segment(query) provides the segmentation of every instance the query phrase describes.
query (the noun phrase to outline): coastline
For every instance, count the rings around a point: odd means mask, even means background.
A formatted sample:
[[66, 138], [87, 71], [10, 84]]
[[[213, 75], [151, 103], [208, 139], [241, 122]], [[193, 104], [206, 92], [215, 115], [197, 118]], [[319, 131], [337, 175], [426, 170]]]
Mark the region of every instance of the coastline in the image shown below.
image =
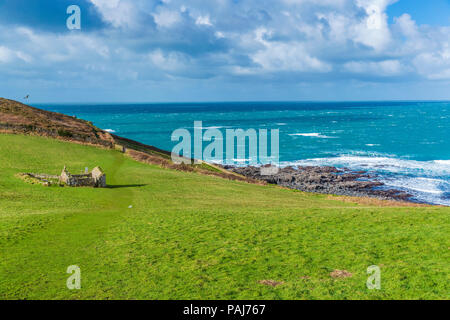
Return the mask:
[[44, 136], [72, 142], [97, 146], [103, 148], [115, 148], [123, 151], [132, 158], [140, 162], [149, 163], [172, 169], [186, 171], [194, 171], [201, 174], [213, 175], [232, 180], [238, 180], [258, 184], [272, 184], [292, 189], [308, 192], [349, 197], [367, 198], [400, 202], [407, 202], [413, 204], [421, 203], [436, 206], [440, 205], [412, 200], [412, 195], [398, 189], [387, 189], [383, 183], [376, 180], [376, 176], [365, 171], [353, 171], [348, 169], [331, 166], [290, 166], [282, 168], [276, 175], [262, 176], [258, 167], [249, 167], [223, 166], [205, 162], [201, 165], [176, 165], [170, 162], [170, 152], [114, 134], [94, 126], [91, 122], [62, 114], [31, 107], [11, 100], [0, 99], [0, 132]]
[[264, 181], [268, 183], [306, 192], [325, 194], [333, 196], [356, 198], [368, 198], [386, 201], [405, 202], [413, 204], [438, 206], [439, 205], [418, 201], [411, 198], [414, 196], [403, 191], [395, 189], [387, 188], [384, 183], [376, 180], [376, 176], [365, 171], [355, 171], [345, 168], [342, 169], [331, 166], [299, 166], [295, 168], [291, 166], [279, 168], [278, 173], [271, 175], [261, 175], [261, 167], [247, 166], [242, 167], [232, 166], [224, 166], [224, 168], [249, 178]]
[[[223, 136], [228, 129], [279, 130], [280, 159], [279, 166], [329, 166], [339, 168], [349, 168], [355, 172], [363, 171], [376, 176], [376, 180], [384, 183], [383, 189], [398, 189], [413, 195], [413, 201], [439, 205], [450, 206], [450, 164], [449, 160], [450, 140], [444, 138], [448, 135], [448, 117], [449, 103], [389, 102], [381, 103], [304, 103], [300, 102], [284, 103], [237, 103], [161, 104], [147, 104], [135, 105], [126, 103], [113, 105], [68, 105], [60, 104], [46, 105], [44, 109], [67, 114], [75, 114], [80, 118], [92, 121], [101, 128], [113, 130], [115, 134], [171, 151], [175, 144], [169, 140], [172, 130], [185, 129], [192, 135], [196, 126], [193, 121], [202, 120], [204, 129], [218, 129]], [[225, 154], [212, 163], [230, 164], [238, 166], [251, 164], [240, 157], [225, 159]]]

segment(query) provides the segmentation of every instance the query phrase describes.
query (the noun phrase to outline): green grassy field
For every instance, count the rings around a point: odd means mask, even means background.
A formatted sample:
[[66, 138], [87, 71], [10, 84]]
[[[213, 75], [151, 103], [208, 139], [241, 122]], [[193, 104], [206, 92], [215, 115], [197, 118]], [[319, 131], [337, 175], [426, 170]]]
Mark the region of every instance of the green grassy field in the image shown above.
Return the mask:
[[[0, 299], [413, 299], [449, 299], [450, 249], [450, 208], [435, 207], [417, 208], [372, 207], [332, 200], [325, 195], [315, 195], [269, 186], [260, 186], [192, 173], [174, 171], [136, 162], [117, 152], [37, 137], [0, 134]], [[20, 172], [59, 174], [65, 164], [73, 174], [98, 165], [105, 170], [110, 187], [106, 189], [55, 187], [28, 184], [14, 176]], [[381, 290], [367, 290], [366, 285], [366, 268], [377, 264], [381, 269]], [[67, 268], [70, 264], [81, 267], [81, 290], [70, 290], [66, 288]], [[354, 276], [346, 278], [332, 278], [329, 273], [336, 269], [350, 271]], [[284, 283], [275, 287], [259, 284], [260, 280], [276, 280]]]

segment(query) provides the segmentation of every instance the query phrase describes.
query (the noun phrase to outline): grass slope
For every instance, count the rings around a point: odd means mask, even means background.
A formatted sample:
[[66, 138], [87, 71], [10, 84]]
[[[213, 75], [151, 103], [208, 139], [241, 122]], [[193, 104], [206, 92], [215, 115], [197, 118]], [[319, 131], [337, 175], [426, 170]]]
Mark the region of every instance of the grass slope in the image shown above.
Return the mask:
[[[276, 187], [255, 185], [187, 172], [179, 172], [137, 162], [114, 150], [106, 150], [39, 137], [15, 135], [0, 135], [0, 298], [5, 299], [246, 299], [336, 299], [449, 298], [449, 208], [436, 207], [412, 208], [371, 207], [333, 200], [325, 195], [314, 195]], [[74, 173], [99, 165], [107, 172], [108, 189], [46, 187], [28, 184], [14, 176], [20, 172], [36, 172], [58, 174], [65, 164]], [[366, 288], [366, 268], [373, 264], [381, 266], [382, 289], [371, 291]], [[70, 264], [81, 267], [82, 290], [66, 289], [67, 268]], [[333, 279], [329, 274], [335, 269], [346, 270], [354, 275], [349, 278]], [[277, 280], [285, 283], [276, 287], [259, 284], [259, 280]]]

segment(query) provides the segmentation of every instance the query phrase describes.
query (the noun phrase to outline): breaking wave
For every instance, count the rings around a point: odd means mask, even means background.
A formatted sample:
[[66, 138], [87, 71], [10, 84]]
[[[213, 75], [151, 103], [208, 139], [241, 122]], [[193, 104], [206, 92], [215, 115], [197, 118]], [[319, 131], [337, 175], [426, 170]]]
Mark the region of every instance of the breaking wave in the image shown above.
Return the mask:
[[298, 136], [309, 137], [324, 138], [324, 139], [337, 138], [335, 137], [323, 135], [319, 133], [295, 133], [291, 134], [288, 135], [292, 136]]
[[450, 160], [419, 161], [377, 156], [372, 157], [366, 156], [351, 156], [343, 155], [337, 157], [309, 159], [290, 162], [283, 162], [280, 166], [332, 166], [346, 168], [357, 171], [362, 170], [376, 174], [379, 181], [383, 182], [387, 187], [405, 191], [413, 195], [416, 200], [428, 203], [446, 205], [450, 206]]

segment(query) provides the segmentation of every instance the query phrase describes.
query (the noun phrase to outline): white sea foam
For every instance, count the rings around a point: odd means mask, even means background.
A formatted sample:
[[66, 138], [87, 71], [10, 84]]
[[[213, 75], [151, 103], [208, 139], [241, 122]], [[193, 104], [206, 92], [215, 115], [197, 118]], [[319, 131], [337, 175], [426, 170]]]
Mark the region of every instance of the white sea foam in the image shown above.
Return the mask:
[[450, 184], [446, 180], [442, 179], [425, 178], [421, 177], [416, 178], [412, 177], [398, 177], [395, 179], [386, 179], [381, 181], [388, 187], [403, 190], [413, 195], [417, 199], [425, 202], [437, 204], [450, 206], [450, 199], [446, 198], [444, 195], [450, 191]]
[[443, 165], [450, 166], [450, 160], [434, 160], [433, 162], [438, 164]]
[[201, 129], [205, 130], [212, 129], [221, 129], [232, 128], [232, 126], [212, 126], [206, 127], [202, 126], [202, 127], [195, 126], [191, 128], [197, 129]]
[[389, 179], [384, 180], [384, 183], [389, 186], [400, 188], [404, 188], [410, 190], [426, 193], [435, 194], [442, 194], [446, 191], [442, 189], [449, 184], [444, 180], [440, 179], [426, 178], [420, 177], [416, 178], [408, 177], [403, 178]]
[[296, 165], [324, 165], [343, 166], [353, 168], [370, 169], [374, 169], [378, 171], [386, 171], [394, 173], [406, 173], [404, 174], [415, 172], [428, 174], [434, 176], [450, 175], [450, 160], [420, 161], [410, 160], [379, 156], [364, 156], [342, 155], [342, 156], [326, 158], [318, 158], [295, 161], [295, 162], [290, 163]]
[[319, 133], [294, 133], [292, 134], [288, 134], [291, 136], [298, 136], [309, 137], [324, 138], [328, 139], [329, 138], [337, 138], [335, 137], [323, 135]]
[[111, 133], [115, 133], [116, 131], [112, 129], [104, 129], [104, 131]]
[[210, 126], [208, 127], [203, 128], [206, 129], [218, 129], [227, 128], [231, 128], [228, 126]]
[[450, 205], [450, 199], [444, 197], [450, 193], [450, 160], [421, 161], [402, 159], [384, 156], [353, 156], [344, 155], [336, 157], [309, 159], [291, 162], [283, 162], [280, 166], [322, 166], [326, 165], [340, 167], [346, 167], [352, 170], [362, 170], [379, 174], [379, 179], [388, 187], [403, 190], [413, 195], [416, 199], [431, 203], [446, 205]]

